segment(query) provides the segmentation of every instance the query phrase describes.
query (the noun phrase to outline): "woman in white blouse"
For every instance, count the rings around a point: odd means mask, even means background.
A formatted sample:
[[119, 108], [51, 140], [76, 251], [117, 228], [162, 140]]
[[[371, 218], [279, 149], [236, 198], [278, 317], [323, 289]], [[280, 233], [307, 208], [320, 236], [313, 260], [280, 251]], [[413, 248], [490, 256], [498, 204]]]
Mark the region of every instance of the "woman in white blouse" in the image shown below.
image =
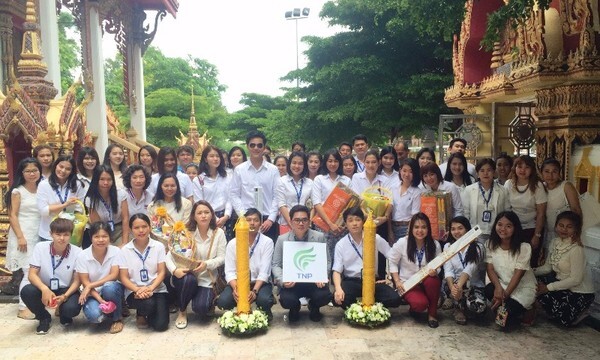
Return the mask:
[[287, 164], [287, 174], [279, 178], [275, 196], [282, 219], [280, 219], [280, 235], [287, 233], [290, 229], [290, 224], [289, 209], [296, 205], [305, 205], [311, 197], [313, 185], [313, 181], [307, 178], [308, 170], [306, 163], [307, 159], [306, 155], [302, 152], [293, 152], [289, 157]]
[[159, 180], [156, 194], [153, 201], [148, 206], [148, 214], [155, 215], [158, 207], [164, 207], [171, 218], [173, 222], [182, 221], [186, 223], [189, 221], [192, 205], [191, 201], [183, 197], [181, 191], [179, 182], [177, 176], [172, 173], [166, 173], [161, 176]]
[[215, 213], [217, 226], [221, 228], [230, 228], [233, 235], [233, 224], [229, 222], [232, 212], [232, 206], [228, 196], [231, 176], [228, 174], [219, 149], [213, 145], [209, 145], [202, 151], [199, 169], [199, 175], [193, 179], [193, 196], [194, 202], [201, 200], [207, 201], [212, 207]]
[[459, 216], [463, 215], [463, 205], [458, 187], [452, 183], [443, 179], [439, 166], [433, 162], [430, 162], [420, 167], [422, 168], [420, 169], [422, 184], [419, 186], [426, 191], [443, 191], [451, 193], [452, 201], [452, 212], [451, 217]]
[[158, 173], [156, 173], [151, 176], [151, 183], [148, 189], [153, 196], [158, 192], [159, 185], [158, 184], [161, 176], [167, 173], [173, 173], [177, 177], [182, 196], [192, 201], [193, 199], [193, 194], [192, 183], [188, 175], [177, 170], [177, 156], [175, 150], [169, 147], [161, 147], [158, 153], [157, 162]]
[[38, 188], [37, 197], [37, 206], [41, 216], [41, 220], [38, 233], [41, 241], [51, 241], [50, 230], [50, 223], [59, 213], [69, 207], [78, 207], [77, 202], [85, 196], [85, 188], [82, 182], [77, 178], [76, 165], [75, 161], [71, 156], [65, 155], [61, 155], [56, 160], [53, 165], [51, 174], [48, 179], [41, 181]]
[[[123, 176], [125, 198], [121, 200], [122, 223], [126, 224], [131, 216], [138, 213], [148, 214], [147, 209], [152, 200], [152, 195], [148, 190], [151, 180], [148, 170], [143, 165], [135, 164], [128, 167]], [[128, 226], [123, 226], [122, 245], [130, 241], [130, 230]]]
[[536, 281], [530, 266], [531, 246], [523, 240], [523, 233], [520, 220], [516, 213], [511, 211], [506, 211], [498, 214], [493, 225], [491, 234], [486, 246], [486, 254], [485, 261], [487, 265], [487, 272], [490, 282], [485, 289], [486, 296], [491, 303], [491, 309], [497, 312], [496, 323], [503, 327], [508, 328], [515, 326], [520, 320], [526, 325], [530, 325], [533, 321], [533, 312], [529, 311], [535, 301]]
[[523, 240], [531, 244], [532, 251], [531, 262], [531, 266], [535, 267], [539, 265], [541, 260], [544, 256], [543, 251], [543, 231], [545, 224], [548, 197], [546, 189], [538, 175], [535, 159], [527, 155], [522, 155], [514, 160], [510, 177], [505, 183], [505, 187], [508, 191], [510, 207], [516, 213], [520, 220], [523, 228]]
[[549, 316], [564, 326], [574, 326], [589, 315], [588, 309], [595, 299], [593, 284], [586, 270], [586, 261], [583, 247], [581, 242], [582, 220], [580, 215], [572, 211], [564, 211], [557, 216], [555, 230], [557, 236], [550, 245], [548, 257], [544, 265], [534, 270], [535, 275], [547, 275], [553, 272], [557, 275], [553, 279], [548, 278], [539, 282], [537, 287], [538, 301]]
[[173, 274], [171, 281], [177, 295], [179, 314], [175, 323], [176, 327], [180, 329], [187, 327], [187, 305], [192, 302], [192, 311], [199, 314], [202, 319], [206, 319], [208, 314], [212, 310], [215, 296], [212, 287], [218, 276], [221, 276], [218, 270], [224, 263], [226, 246], [227, 242], [223, 230], [217, 226], [215, 213], [208, 201], [200, 200], [194, 204], [188, 228], [192, 232], [196, 245], [195, 259], [199, 260], [199, 264], [195, 269], [178, 268], [171, 253], [167, 254], [166, 263], [168, 270]]
[[451, 154], [448, 160], [445, 174], [442, 174], [445, 181], [452, 182], [458, 188], [461, 195], [465, 188], [470, 185], [474, 182], [474, 178], [470, 175], [467, 169], [468, 168], [467, 161], [464, 155], [460, 152], [456, 152]]
[[123, 188], [123, 181], [122, 176], [127, 168], [127, 162], [125, 158], [125, 154], [123, 149], [120, 145], [114, 144], [110, 144], [107, 148], [104, 155], [103, 164], [112, 168], [116, 182], [115, 183], [118, 189]]
[[421, 181], [420, 170], [417, 160], [408, 158], [402, 161], [400, 168], [400, 186], [392, 188], [393, 200], [393, 204], [392, 219], [391, 223], [394, 243], [400, 238], [406, 236], [408, 229], [409, 222], [413, 214], [420, 212], [421, 202], [421, 194], [422, 190], [418, 187]]
[[405, 291], [404, 283], [441, 253], [440, 243], [433, 239], [430, 220], [424, 213], [419, 212], [411, 218], [408, 236], [399, 239], [393, 246], [389, 253], [390, 269], [394, 284], [398, 291], [409, 304], [411, 312], [428, 312], [428, 326], [436, 329], [439, 325], [437, 318], [437, 308], [441, 287], [441, 282], [438, 276], [438, 272], [434, 269], [428, 271], [428, 276], [412, 289]]
[[[472, 316], [479, 317], [485, 313], [486, 307], [486, 301], [484, 292], [485, 282], [484, 248], [478, 241], [473, 241], [470, 245], [461, 250], [443, 265], [445, 281], [443, 287], [446, 298], [442, 309], [450, 309], [456, 307], [454, 314], [454, 318], [457, 323], [461, 325], [466, 324], [467, 320], [466, 313]], [[471, 225], [469, 221], [466, 217], [461, 216], [453, 218], [450, 222], [450, 231], [448, 239], [444, 246], [443, 251], [447, 251], [452, 244], [471, 230]]]
[[92, 323], [100, 323], [109, 318], [112, 322], [109, 332], [113, 334], [121, 332], [124, 326], [122, 320], [123, 285], [117, 281], [119, 274], [120, 252], [119, 248], [110, 244], [110, 226], [105, 222], [95, 222], [90, 227], [91, 246], [80, 253], [77, 258], [75, 269], [78, 274], [83, 290], [79, 297], [79, 302], [82, 306], [83, 312], [87, 320]]

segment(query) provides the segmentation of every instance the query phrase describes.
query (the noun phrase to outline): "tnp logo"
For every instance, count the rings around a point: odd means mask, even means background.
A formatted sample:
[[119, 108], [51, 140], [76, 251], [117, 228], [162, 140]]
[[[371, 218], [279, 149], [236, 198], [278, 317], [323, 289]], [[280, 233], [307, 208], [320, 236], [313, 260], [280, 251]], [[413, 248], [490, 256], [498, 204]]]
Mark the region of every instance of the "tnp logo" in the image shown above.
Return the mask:
[[301, 250], [297, 251], [294, 256], [293, 259], [294, 264], [297, 269], [302, 272], [305, 272], [308, 265], [315, 261], [316, 255], [314, 252], [314, 247], [309, 248], [311, 249]]

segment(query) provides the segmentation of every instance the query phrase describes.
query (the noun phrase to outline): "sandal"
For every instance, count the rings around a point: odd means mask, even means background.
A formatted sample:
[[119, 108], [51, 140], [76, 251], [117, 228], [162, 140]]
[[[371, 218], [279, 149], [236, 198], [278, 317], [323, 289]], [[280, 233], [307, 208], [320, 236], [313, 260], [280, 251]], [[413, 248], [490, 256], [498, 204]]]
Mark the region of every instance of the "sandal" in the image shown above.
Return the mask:
[[123, 322], [120, 320], [116, 320], [118, 321], [113, 322], [110, 328], [109, 333], [111, 334], [115, 334], [120, 332], [123, 330], [124, 326]]
[[187, 314], [186, 312], [180, 312], [176, 320], [175, 324], [176, 328], [181, 329], [185, 329], [187, 326], [188, 325]]
[[441, 309], [446, 310], [453, 309], [455, 305], [454, 306], [454, 301], [450, 298], [449, 297], [445, 299], [441, 306]]
[[34, 314], [27, 308], [23, 309], [18, 310], [18, 312], [17, 317], [22, 319], [29, 320], [35, 320], [35, 314]]
[[454, 313], [454, 318], [456, 323], [460, 325], [466, 325], [467, 321], [466, 317], [463, 311], [458, 309], [456, 309]]

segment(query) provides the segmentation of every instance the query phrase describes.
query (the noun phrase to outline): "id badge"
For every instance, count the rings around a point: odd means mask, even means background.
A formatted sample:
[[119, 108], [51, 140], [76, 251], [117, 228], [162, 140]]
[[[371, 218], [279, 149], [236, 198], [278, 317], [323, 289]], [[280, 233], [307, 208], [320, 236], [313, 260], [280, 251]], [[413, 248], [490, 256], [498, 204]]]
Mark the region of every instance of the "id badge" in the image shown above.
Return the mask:
[[491, 222], [492, 218], [492, 212], [488, 210], [484, 211], [483, 210], [482, 217], [482, 222], [486, 222], [487, 223]]
[[147, 282], [149, 280], [148, 271], [146, 269], [142, 269], [141, 271], [140, 269], [140, 277], [142, 282]]
[[55, 291], [59, 290], [59, 279], [57, 278], [51, 278], [50, 281], [50, 290]]
[[115, 229], [114, 222], [115, 221], [108, 221], [107, 223], [109, 227], [111, 232], [114, 232], [114, 227]]

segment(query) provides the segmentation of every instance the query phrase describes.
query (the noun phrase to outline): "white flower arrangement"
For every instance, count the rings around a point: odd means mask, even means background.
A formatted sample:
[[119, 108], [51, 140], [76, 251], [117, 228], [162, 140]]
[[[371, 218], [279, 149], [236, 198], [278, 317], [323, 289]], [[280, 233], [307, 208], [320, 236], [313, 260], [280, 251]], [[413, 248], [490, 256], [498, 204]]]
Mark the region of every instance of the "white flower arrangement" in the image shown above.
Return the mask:
[[345, 310], [344, 317], [349, 323], [366, 327], [372, 328], [380, 326], [388, 322], [391, 317], [391, 313], [383, 304], [378, 302], [369, 307], [363, 306], [361, 302], [356, 302]]
[[234, 310], [226, 311], [217, 321], [223, 331], [230, 335], [247, 336], [259, 331], [267, 330], [269, 323], [267, 315], [264, 311], [256, 309], [249, 314], [241, 313], [243, 314], [237, 314]]

